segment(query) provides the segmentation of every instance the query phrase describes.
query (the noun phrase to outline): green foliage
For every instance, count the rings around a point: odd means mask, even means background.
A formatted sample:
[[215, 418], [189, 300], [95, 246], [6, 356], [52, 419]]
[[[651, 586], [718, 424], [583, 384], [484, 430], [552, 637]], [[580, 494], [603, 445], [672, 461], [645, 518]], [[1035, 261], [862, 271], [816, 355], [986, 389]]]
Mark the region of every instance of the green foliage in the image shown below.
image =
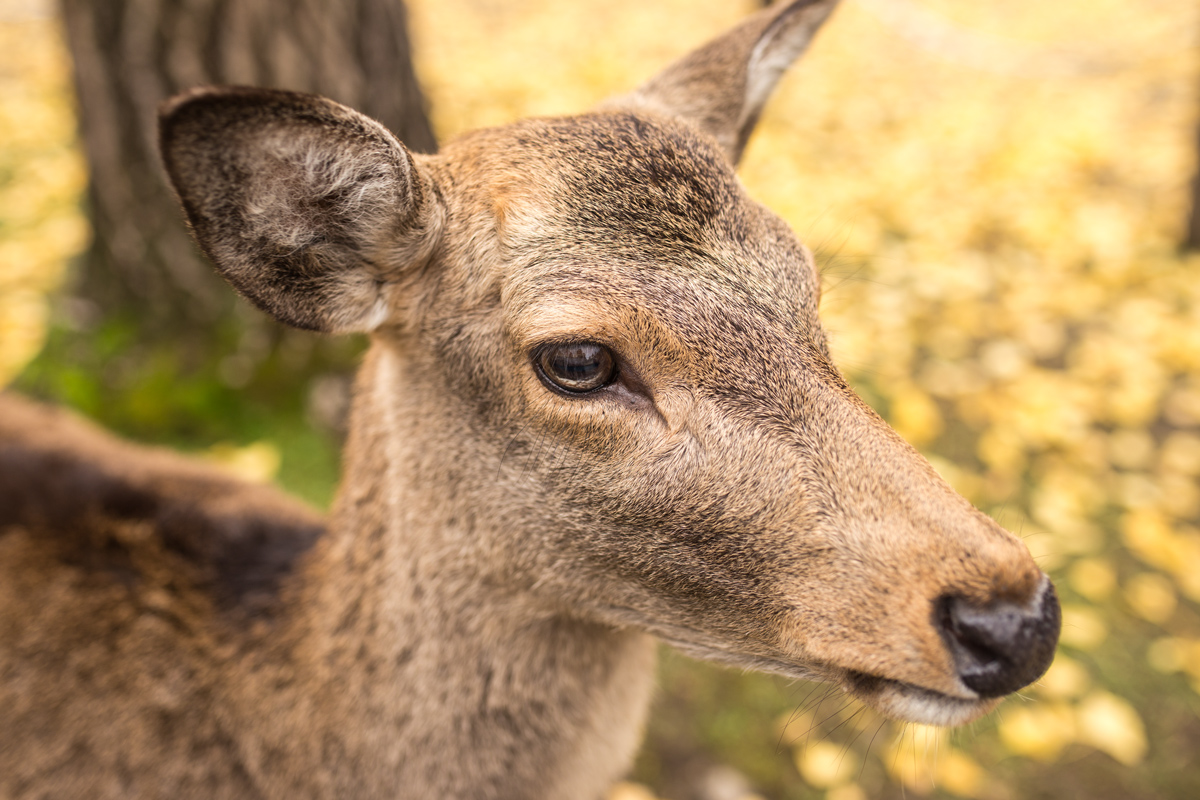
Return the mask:
[[[235, 468], [239, 445], [265, 441], [278, 453], [278, 474], [264, 474], [249, 466], [248, 477], [277, 479], [281, 485], [320, 507], [329, 504], [337, 478], [337, 435], [314, 417], [309, 408], [309, 377], [351, 361], [361, 342], [353, 340], [319, 343], [312, 337], [298, 334], [294, 347], [255, 347], [267, 356], [261, 361], [250, 358], [229, 332], [210, 332], [201, 352], [181, 353], [177, 347], [138, 340], [138, 329], [132, 320], [111, 319], [85, 331], [63, 327], [52, 328], [44, 349], [26, 368], [14, 388], [68, 405], [115, 431], [132, 438], [207, 454]], [[238, 326], [238, 339], [246, 340], [280, 333], [270, 326], [246, 329]]]

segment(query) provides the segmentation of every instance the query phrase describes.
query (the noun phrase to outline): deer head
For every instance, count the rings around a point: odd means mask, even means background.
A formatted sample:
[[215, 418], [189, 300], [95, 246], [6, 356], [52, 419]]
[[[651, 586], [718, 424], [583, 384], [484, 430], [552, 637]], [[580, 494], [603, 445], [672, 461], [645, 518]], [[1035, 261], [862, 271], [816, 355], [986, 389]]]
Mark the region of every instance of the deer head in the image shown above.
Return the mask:
[[349, 506], [375, 503], [374, 519], [387, 526], [403, 515], [412, 547], [461, 576], [563, 617], [649, 631], [687, 652], [736, 665], [833, 682], [891, 717], [951, 725], [972, 719], [1046, 671], [1060, 628], [1054, 589], [1021, 542], [963, 499], [851, 389], [831, 360], [818, 316], [820, 277], [813, 258], [784, 222], [750, 198], [733, 170], [775, 82], [830, 12], [834, 0], [798, 0], [777, 5], [673, 65], [636, 91], [580, 116], [526, 120], [458, 137], [435, 156], [412, 154], [381, 125], [343, 106], [314, 96], [257, 89], [199, 89], [164, 106], [161, 139], [165, 163], [200, 245], [235, 288], [261, 309], [292, 325], [330, 333], [367, 332], [372, 344], [360, 383], [339, 518], [356, 519]]

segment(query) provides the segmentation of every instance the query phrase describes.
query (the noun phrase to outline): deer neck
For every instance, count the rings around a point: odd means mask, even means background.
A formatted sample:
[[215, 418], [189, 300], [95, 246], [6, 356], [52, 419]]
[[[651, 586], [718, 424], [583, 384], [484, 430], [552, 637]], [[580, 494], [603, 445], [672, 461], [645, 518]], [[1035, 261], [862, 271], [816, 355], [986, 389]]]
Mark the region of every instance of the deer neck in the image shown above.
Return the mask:
[[381, 786], [352, 786], [359, 796], [386, 795], [485, 797], [588, 797], [586, 787], [607, 786], [625, 770], [639, 741], [653, 673], [653, 644], [645, 635], [574, 619], [478, 567], [503, 530], [489, 530], [486, 520], [470, 521], [433, 487], [448, 485], [431, 458], [428, 424], [406, 406], [404, 357], [386, 347], [372, 347], [360, 375], [345, 458], [343, 483], [327, 539], [312, 561], [293, 604], [298, 631], [291, 658], [313, 670], [326, 712], [340, 729], [336, 733], [351, 757], [392, 764], [391, 770], [363, 770], [361, 776], [386, 775]]

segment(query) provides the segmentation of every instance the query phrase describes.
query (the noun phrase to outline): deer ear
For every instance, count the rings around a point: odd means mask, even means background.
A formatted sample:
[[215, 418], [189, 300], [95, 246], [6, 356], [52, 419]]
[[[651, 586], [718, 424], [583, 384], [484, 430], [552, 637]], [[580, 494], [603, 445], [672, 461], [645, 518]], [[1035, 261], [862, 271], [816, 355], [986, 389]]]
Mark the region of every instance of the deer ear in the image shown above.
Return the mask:
[[301, 328], [330, 332], [370, 331], [390, 317], [392, 289], [433, 251], [444, 217], [437, 190], [406, 150], [382, 125], [348, 108], [316, 96], [276, 90], [225, 88], [196, 90], [166, 102], [160, 111], [160, 146], [165, 166], [198, 242], [226, 279], [256, 306], [284, 322]]
[[715, 138], [725, 151], [731, 163], [737, 164], [764, 105], [782, 74], [807, 47], [817, 30], [831, 12], [838, 0], [785, 0], [752, 16], [741, 25], [677, 61], [631, 94], [609, 100], [601, 107], [652, 111], [688, 121]]

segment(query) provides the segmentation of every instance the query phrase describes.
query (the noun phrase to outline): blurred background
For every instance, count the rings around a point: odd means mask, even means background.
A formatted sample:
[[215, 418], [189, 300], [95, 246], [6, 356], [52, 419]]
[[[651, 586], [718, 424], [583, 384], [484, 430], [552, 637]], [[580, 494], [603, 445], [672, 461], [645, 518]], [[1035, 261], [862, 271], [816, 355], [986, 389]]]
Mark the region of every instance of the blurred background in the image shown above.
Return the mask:
[[[740, 171], [751, 194], [783, 216], [818, 254], [825, 280], [823, 311], [837, 361], [859, 391], [967, 497], [1023, 538], [1057, 583], [1065, 606], [1061, 651], [1047, 676], [983, 720], [953, 733], [885, 722], [825, 688], [711, 667], [664, 651], [658, 698], [635, 772], [613, 797], [697, 800], [902, 798], [1200, 798], [1200, 292], [1200, 228], [1192, 220], [1200, 98], [1200, 4], [1175, 0], [847, 0], [770, 105]], [[572, 113], [631, 86], [756, 8], [751, 0], [425, 0], [401, 0], [108, 0], [0, 0], [0, 384], [72, 406], [125, 435], [194, 451], [252, 479], [275, 480], [320, 506], [334, 493], [346, 382], [364, 342], [284, 331], [233, 298], [190, 247], [153, 160], [152, 110], [163, 97], [198, 82], [255, 83], [321, 92], [382, 119], [415, 149], [426, 150], [462, 131], [531, 114]]]

